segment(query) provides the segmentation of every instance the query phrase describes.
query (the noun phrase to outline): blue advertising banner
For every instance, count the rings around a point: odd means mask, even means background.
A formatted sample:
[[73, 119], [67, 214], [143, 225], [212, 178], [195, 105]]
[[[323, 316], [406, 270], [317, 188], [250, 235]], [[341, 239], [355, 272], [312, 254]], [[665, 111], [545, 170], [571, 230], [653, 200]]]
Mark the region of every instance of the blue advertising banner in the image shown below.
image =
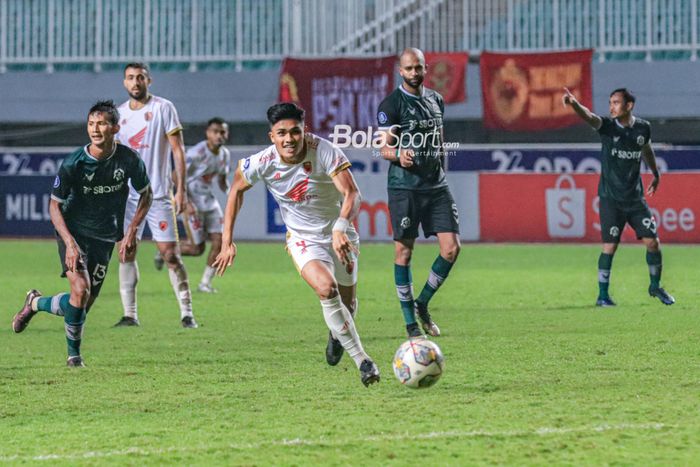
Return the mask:
[[[582, 149], [563, 149], [559, 148], [545, 149], [523, 149], [514, 147], [510, 148], [466, 149], [458, 150], [448, 158], [448, 166], [450, 171], [485, 171], [501, 173], [600, 173], [600, 148]], [[694, 147], [670, 148], [655, 148], [658, 166], [661, 171], [700, 170], [700, 147]]]
[[23, 236], [46, 237], [53, 236], [53, 227], [50, 221], [49, 210], [50, 192], [55, 176], [0, 176], [0, 236]]

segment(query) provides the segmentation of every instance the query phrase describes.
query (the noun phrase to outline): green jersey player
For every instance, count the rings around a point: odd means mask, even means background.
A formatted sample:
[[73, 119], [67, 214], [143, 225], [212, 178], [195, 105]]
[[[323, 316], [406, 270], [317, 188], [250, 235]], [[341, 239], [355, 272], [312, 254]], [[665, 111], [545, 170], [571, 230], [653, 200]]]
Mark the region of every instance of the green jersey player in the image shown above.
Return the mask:
[[672, 305], [676, 300], [661, 287], [662, 256], [655, 221], [644, 198], [644, 191], [640, 174], [640, 166], [642, 158], [655, 176], [645, 192], [652, 197], [658, 188], [660, 177], [651, 143], [650, 122], [632, 116], [635, 98], [626, 88], [614, 89], [609, 98], [610, 118], [598, 116], [580, 104], [566, 87], [563, 99], [565, 105], [569, 105], [581, 119], [598, 131], [602, 141], [601, 164], [601, 173], [598, 190], [601, 233], [603, 246], [598, 262], [599, 294], [595, 305], [603, 307], [616, 306], [608, 291], [612, 261], [626, 223], [635, 230], [637, 237], [643, 241], [647, 249], [646, 256], [650, 276], [649, 295], [659, 299], [664, 305]]
[[[396, 288], [409, 337], [417, 337], [422, 335], [415, 316], [420, 319], [424, 331], [433, 336], [440, 336], [440, 331], [428, 312], [428, 303], [447, 277], [458, 256], [460, 248], [457, 208], [446, 181], [444, 168], [443, 133], [444, 102], [440, 94], [422, 85], [427, 69], [423, 52], [414, 48], [405, 49], [399, 59], [399, 72], [402, 78], [402, 84], [381, 102], [377, 116], [380, 131], [384, 133], [387, 142], [381, 150], [382, 157], [391, 162], [388, 172], [388, 202], [395, 244], [394, 276]], [[421, 225], [425, 238], [437, 235], [440, 251], [432, 266], [427, 280], [420, 294], [414, 302], [410, 264], [413, 248]]]
[[[23, 307], [14, 317], [12, 324], [14, 332], [21, 333], [38, 310], [64, 317], [68, 353], [67, 365], [73, 367], [84, 366], [80, 351], [83, 326], [87, 313], [97, 297], [106, 276], [109, 263], [115, 243], [121, 240], [119, 253], [121, 258], [135, 248], [137, 227], [143, 220], [151, 204], [152, 194], [144, 163], [133, 150], [115, 142], [115, 136], [119, 130], [119, 114], [112, 101], [99, 101], [88, 112], [87, 129], [91, 142], [68, 156], [61, 164], [53, 186], [49, 211], [57, 236], [59, 255], [63, 271], [70, 282], [70, 292], [44, 297], [38, 290], [29, 290]], [[123, 228], [125, 210], [130, 183], [140, 196], [134, 220], [125, 234]]]

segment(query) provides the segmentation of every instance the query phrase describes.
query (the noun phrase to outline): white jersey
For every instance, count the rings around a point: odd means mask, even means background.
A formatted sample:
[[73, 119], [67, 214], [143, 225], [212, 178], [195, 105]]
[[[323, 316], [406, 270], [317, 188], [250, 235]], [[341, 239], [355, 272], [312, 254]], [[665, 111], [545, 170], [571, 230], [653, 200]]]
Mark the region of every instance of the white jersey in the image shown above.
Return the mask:
[[[329, 141], [312, 134], [305, 134], [306, 156], [300, 163], [292, 165], [283, 162], [274, 145], [239, 162], [239, 169], [246, 182], [251, 186], [261, 180], [280, 206], [281, 214], [289, 234], [303, 240], [320, 243], [332, 243], [332, 228], [339, 215], [343, 197], [334, 185], [332, 177], [351, 166], [343, 151]], [[347, 231], [349, 239], [354, 242], [359, 238], [352, 224]]]
[[207, 141], [205, 140], [190, 148], [186, 154], [186, 162], [187, 170], [186, 181], [190, 199], [194, 204], [198, 211], [210, 211], [216, 209], [218, 202], [215, 197], [213, 189], [214, 184], [220, 175], [227, 176], [230, 171], [230, 153], [227, 148], [222, 146], [219, 150], [218, 154], [214, 154], [207, 146]]
[[[145, 164], [148, 176], [151, 181], [154, 199], [170, 197], [172, 187], [170, 153], [170, 146], [167, 136], [182, 129], [175, 107], [169, 100], [155, 96], [151, 96], [146, 105], [138, 110], [131, 110], [128, 101], [119, 106], [120, 120], [120, 130], [117, 136], [118, 141], [138, 152]], [[132, 188], [129, 195], [133, 197], [138, 196]]]

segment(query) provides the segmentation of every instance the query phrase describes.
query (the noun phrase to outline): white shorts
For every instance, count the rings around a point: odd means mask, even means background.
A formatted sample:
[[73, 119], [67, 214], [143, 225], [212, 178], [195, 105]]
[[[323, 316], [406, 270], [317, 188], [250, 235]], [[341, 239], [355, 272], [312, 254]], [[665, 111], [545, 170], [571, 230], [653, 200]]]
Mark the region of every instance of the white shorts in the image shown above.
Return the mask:
[[[287, 240], [286, 248], [293, 260], [298, 271], [301, 272], [307, 263], [313, 260], [318, 260], [323, 262], [329, 266], [338, 284], [344, 286], [351, 286], [357, 284], [358, 270], [358, 259], [356, 256], [351, 268], [349, 268], [342, 264], [340, 260], [333, 251], [331, 243], [317, 243], [291, 236]], [[359, 251], [359, 242], [353, 242], [354, 247]]]
[[[178, 240], [176, 219], [174, 209], [170, 198], [160, 198], [153, 200], [152, 204], [147, 214], [146, 219], [139, 227], [137, 231], [137, 237], [140, 241], [147, 222], [154, 241], [161, 242], [177, 242]], [[138, 199], [130, 196], [127, 201], [124, 223], [124, 232], [126, 233], [128, 227], [131, 223], [137, 209]]]
[[198, 211], [195, 215], [187, 216], [186, 222], [183, 220], [189, 240], [192, 244], [197, 245], [204, 243], [206, 239], [207, 234], [222, 233], [223, 229], [223, 214], [219, 205], [217, 203], [214, 210], [204, 211]]

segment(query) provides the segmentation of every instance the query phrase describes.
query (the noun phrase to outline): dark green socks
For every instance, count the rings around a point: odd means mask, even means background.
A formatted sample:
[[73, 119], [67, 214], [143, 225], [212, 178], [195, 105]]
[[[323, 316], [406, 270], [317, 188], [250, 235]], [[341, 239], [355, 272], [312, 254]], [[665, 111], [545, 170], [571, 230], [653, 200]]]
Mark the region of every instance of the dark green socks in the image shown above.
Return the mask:
[[443, 256], [438, 255], [431, 268], [429, 276], [419, 296], [416, 301], [424, 305], [427, 305], [431, 299], [446, 279], [453, 265], [454, 264], [441, 257]]
[[67, 293], [64, 293], [53, 296], [40, 297], [37, 302], [37, 310], [42, 311], [56, 315], [60, 316], [64, 316], [64, 311], [66, 308], [69, 301], [70, 295]]
[[652, 252], [647, 251], [646, 256], [646, 261], [649, 269], [650, 281], [650, 288], [659, 288], [662, 270], [662, 256], [661, 251]]
[[598, 276], [599, 294], [599, 298], [609, 298], [608, 292], [609, 288], [609, 283], [612, 264], [613, 259], [613, 255], [601, 253], [598, 260]]
[[414, 312], [413, 292], [412, 283], [412, 278], [410, 266], [404, 266], [395, 264], [394, 273], [396, 290], [400, 303], [405, 322], [407, 325], [416, 323]]
[[69, 357], [80, 355], [80, 348], [82, 336], [83, 326], [86, 314], [85, 309], [74, 307], [67, 299], [64, 309], [64, 321], [68, 353]]

